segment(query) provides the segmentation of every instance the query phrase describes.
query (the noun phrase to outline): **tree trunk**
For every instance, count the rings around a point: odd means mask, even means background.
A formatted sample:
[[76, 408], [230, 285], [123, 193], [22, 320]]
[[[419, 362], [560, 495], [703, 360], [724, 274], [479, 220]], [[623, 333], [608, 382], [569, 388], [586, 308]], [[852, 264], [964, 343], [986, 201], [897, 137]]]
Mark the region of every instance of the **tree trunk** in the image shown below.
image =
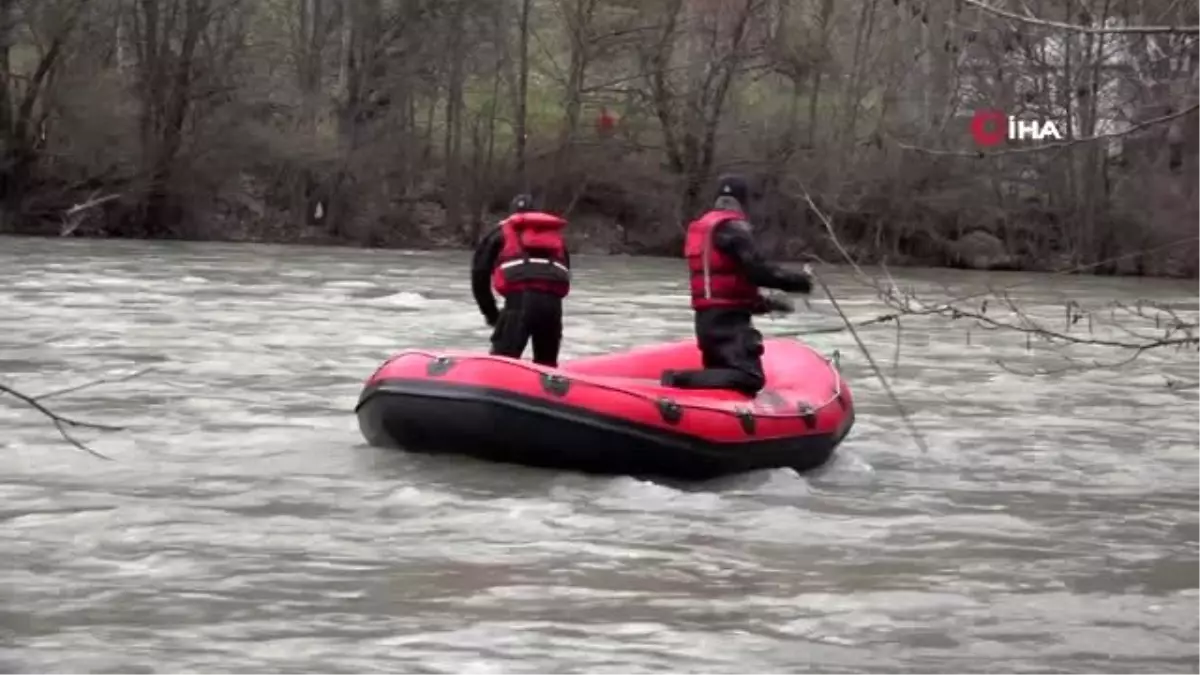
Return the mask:
[[445, 149], [446, 177], [445, 202], [446, 226], [457, 235], [461, 227], [463, 197], [461, 143], [465, 52], [463, 48], [464, 11], [463, 0], [453, 0], [454, 5], [450, 19], [449, 34], [449, 53], [450, 63], [446, 115]]
[[519, 39], [518, 78], [517, 109], [515, 125], [515, 138], [517, 171], [522, 191], [529, 191], [529, 180], [526, 162], [527, 140], [527, 110], [529, 66], [528, 59], [529, 23], [532, 0], [521, 0]]
[[558, 198], [565, 196], [565, 188], [574, 173], [571, 169], [575, 140], [579, 126], [582, 102], [582, 93], [589, 61], [590, 27], [596, 0], [575, 0], [567, 17], [567, 32], [571, 43], [568, 79], [564, 96], [564, 114], [553, 176], [556, 184], [552, 193]]

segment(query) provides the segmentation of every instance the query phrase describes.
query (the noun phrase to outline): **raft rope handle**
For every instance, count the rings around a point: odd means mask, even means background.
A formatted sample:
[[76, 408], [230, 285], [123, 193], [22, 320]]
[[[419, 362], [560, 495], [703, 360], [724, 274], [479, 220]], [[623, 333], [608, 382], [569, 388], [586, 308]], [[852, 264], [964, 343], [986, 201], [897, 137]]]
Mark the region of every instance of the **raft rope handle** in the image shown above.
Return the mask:
[[[834, 376], [835, 385], [834, 392], [829, 398], [814, 406], [805, 402], [803, 410], [795, 413], [755, 412], [756, 417], [779, 419], [802, 419], [835, 403], [842, 395], [842, 381], [840, 372], [833, 366], [832, 359], [823, 356], [813, 348], [802, 343], [803, 346], [819, 356], [830, 369]], [[573, 380], [604, 390], [624, 394], [655, 405], [660, 401], [657, 397], [597, 381], [589, 376], [562, 371]], [[530, 363], [505, 357], [490, 355], [475, 355], [455, 357], [459, 361], [476, 361], [499, 362], [514, 364], [529, 371], [540, 374], [544, 372]], [[738, 418], [740, 414], [734, 410], [697, 403], [679, 403], [681, 408], [719, 413]], [[394, 361], [409, 355], [422, 356], [433, 359], [443, 358], [441, 355], [423, 350], [406, 350], [395, 355], [390, 360]]]

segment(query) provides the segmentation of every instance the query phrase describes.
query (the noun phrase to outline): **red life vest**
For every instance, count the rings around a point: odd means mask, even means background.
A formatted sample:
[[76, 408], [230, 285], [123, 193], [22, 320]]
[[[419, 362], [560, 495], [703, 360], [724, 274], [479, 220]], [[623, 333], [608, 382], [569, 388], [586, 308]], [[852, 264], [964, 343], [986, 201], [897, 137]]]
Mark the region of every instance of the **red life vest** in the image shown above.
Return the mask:
[[760, 303], [759, 289], [744, 276], [737, 261], [716, 248], [712, 241], [713, 230], [718, 225], [729, 220], [743, 219], [744, 215], [736, 211], [724, 210], [711, 210], [688, 225], [684, 252], [690, 273], [691, 305], [696, 310], [719, 307], [753, 309]]
[[521, 212], [513, 215], [500, 223], [503, 244], [492, 275], [493, 286], [502, 297], [514, 292], [528, 290], [540, 290], [565, 298], [570, 288], [570, 272], [566, 256], [566, 248], [562, 230], [566, 227], [567, 221], [554, 215], [538, 212]]

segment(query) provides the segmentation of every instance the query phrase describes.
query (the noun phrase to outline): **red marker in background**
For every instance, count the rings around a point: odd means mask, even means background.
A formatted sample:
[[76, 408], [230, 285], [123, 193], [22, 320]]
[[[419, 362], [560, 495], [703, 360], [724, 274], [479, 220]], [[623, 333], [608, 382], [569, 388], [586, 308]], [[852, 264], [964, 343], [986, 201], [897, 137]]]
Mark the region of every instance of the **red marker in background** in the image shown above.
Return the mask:
[[601, 136], [605, 136], [611, 133], [615, 124], [615, 119], [608, 111], [606, 107], [602, 107], [596, 121], [596, 126], [597, 134]]

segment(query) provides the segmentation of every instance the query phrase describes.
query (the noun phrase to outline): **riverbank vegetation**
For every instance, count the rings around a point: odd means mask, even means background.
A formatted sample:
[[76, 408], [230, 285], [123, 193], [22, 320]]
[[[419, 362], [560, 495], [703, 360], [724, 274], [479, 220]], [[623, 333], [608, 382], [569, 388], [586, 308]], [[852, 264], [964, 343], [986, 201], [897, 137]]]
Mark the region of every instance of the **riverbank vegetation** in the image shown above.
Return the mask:
[[[765, 248], [778, 257], [839, 257], [813, 207], [828, 213], [840, 239], [857, 262], [1196, 276], [1198, 256], [1197, 7], [1167, 0], [844, 0], [60, 0], [0, 0], [0, 231], [57, 235], [335, 243], [375, 246], [463, 246], [472, 243], [518, 190], [533, 190], [548, 209], [570, 216], [577, 250], [677, 255], [685, 222], [705, 206], [710, 182], [722, 170], [750, 175], [759, 198], [754, 213]], [[970, 134], [972, 115], [983, 109], [1054, 125], [1064, 140], [1011, 140], [982, 148]]]

